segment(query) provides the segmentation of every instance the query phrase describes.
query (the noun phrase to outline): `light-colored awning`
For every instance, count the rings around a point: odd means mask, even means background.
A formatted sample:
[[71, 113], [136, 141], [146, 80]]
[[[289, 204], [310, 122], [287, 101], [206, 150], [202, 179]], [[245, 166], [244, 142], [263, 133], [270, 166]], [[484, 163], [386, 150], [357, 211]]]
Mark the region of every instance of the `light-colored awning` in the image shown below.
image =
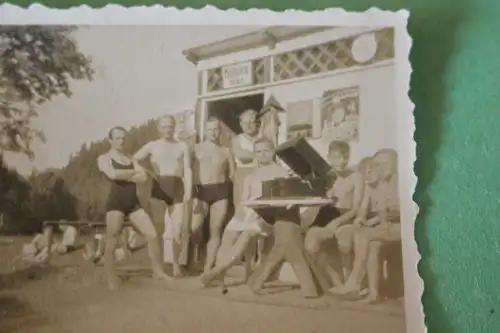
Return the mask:
[[277, 43], [299, 37], [335, 28], [331, 26], [273, 26], [248, 33], [228, 38], [223, 40], [194, 47], [183, 51], [184, 56], [192, 63], [196, 64], [200, 61], [215, 57], [259, 47], [267, 46], [272, 49]]

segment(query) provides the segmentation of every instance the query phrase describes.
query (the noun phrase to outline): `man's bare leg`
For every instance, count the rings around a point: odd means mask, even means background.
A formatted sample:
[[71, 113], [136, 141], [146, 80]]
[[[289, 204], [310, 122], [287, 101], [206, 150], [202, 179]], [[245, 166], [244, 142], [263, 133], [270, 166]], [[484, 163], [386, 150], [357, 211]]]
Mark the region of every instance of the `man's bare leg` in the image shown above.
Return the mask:
[[351, 273], [353, 267], [354, 257], [354, 242], [353, 240], [355, 229], [354, 225], [347, 225], [339, 228], [335, 235], [337, 239], [338, 247], [340, 254], [340, 258], [342, 266], [344, 279], [347, 280]]
[[153, 223], [150, 218], [144, 210], [140, 209], [132, 213], [129, 217], [131, 222], [137, 229], [145, 238], [147, 242], [148, 249], [148, 253], [151, 261], [153, 274], [153, 278], [162, 280], [167, 281], [171, 281], [171, 277], [166, 274], [163, 267], [160, 244], [156, 230]]
[[192, 257], [191, 258], [193, 263], [197, 261], [198, 259], [199, 248], [202, 241], [203, 224], [205, 220], [207, 213], [210, 208], [207, 203], [198, 199], [193, 199], [193, 213], [191, 221], [191, 236], [190, 240], [192, 244], [191, 248], [193, 249]]
[[322, 268], [326, 273], [330, 279], [334, 286], [342, 284], [342, 280], [340, 275], [335, 269], [335, 264], [334, 260], [329, 253], [326, 253], [323, 248], [325, 243], [333, 240], [326, 236], [328, 231], [325, 228], [317, 227], [311, 227], [307, 233], [304, 242], [305, 249], [309, 254], [310, 258], [316, 262], [316, 266]]
[[171, 220], [173, 224], [173, 232], [174, 232], [172, 245], [173, 255], [173, 277], [181, 277], [185, 276], [185, 271], [182, 266], [186, 264], [185, 262], [180, 262], [183, 253], [185, 242], [183, 229], [185, 226], [186, 221], [184, 221], [185, 215], [185, 203], [176, 203], [169, 208], [170, 212]]
[[116, 275], [115, 261], [115, 257], [114, 252], [119, 240], [120, 235], [123, 227], [124, 221], [124, 213], [117, 211], [111, 211], [106, 213], [106, 238], [104, 254], [104, 265], [108, 286], [111, 289], [116, 289], [120, 286], [121, 282], [120, 278]]
[[377, 302], [379, 298], [379, 287], [381, 270], [380, 253], [382, 245], [382, 242], [378, 241], [371, 241], [369, 247], [369, 251], [367, 263], [367, 267], [368, 289], [368, 294], [365, 299], [362, 300], [363, 303], [370, 303]]
[[369, 247], [371, 240], [368, 229], [361, 229], [356, 232], [354, 236], [355, 240], [355, 248], [354, 257], [355, 257], [352, 271], [349, 277], [344, 285], [340, 288], [332, 291], [333, 293], [338, 294], [345, 294], [359, 291], [361, 283], [366, 273], [366, 265], [368, 257], [369, 251]]
[[[235, 238], [234, 236], [237, 236], [234, 243], [229, 252], [222, 254], [220, 250], [219, 255], [217, 259], [217, 263], [216, 267], [207, 272], [202, 275], [202, 283], [205, 287], [209, 285], [216, 279], [224, 276], [224, 274], [238, 262], [244, 254], [249, 244], [254, 240], [256, 236], [254, 232], [248, 231], [245, 231], [236, 233], [230, 232], [227, 238], [228, 242]], [[222, 251], [222, 245], [220, 249]]]
[[221, 246], [222, 232], [223, 225], [227, 214], [228, 206], [228, 199], [223, 199], [225, 200], [220, 200], [214, 203], [210, 206], [210, 231], [209, 240], [207, 244], [207, 253], [206, 260], [204, 268], [204, 272], [208, 272], [215, 264], [217, 252], [220, 246]]

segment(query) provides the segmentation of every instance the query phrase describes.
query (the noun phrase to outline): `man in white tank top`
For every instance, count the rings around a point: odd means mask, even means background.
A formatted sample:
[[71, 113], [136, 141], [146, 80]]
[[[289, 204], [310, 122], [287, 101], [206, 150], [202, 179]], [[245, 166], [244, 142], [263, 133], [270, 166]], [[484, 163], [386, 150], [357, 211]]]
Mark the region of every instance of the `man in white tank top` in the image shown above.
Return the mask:
[[253, 162], [255, 157], [254, 150], [254, 144], [258, 137], [257, 111], [250, 109], [248, 109], [239, 116], [240, 126], [242, 130], [242, 133], [233, 138], [232, 145], [232, 150], [236, 163], [237, 167], [241, 167], [251, 165]]
[[151, 197], [165, 203], [172, 222], [173, 238], [172, 248], [173, 252], [173, 270], [174, 276], [180, 276], [184, 275], [183, 268], [187, 263], [188, 237], [188, 220], [190, 216], [186, 211], [186, 204], [191, 199], [192, 191], [192, 173], [189, 147], [185, 142], [179, 141], [174, 138], [175, 128], [176, 125], [175, 120], [172, 116], [164, 116], [158, 120], [157, 125], [161, 138], [155, 141], [150, 142], [137, 151], [134, 157], [134, 161], [141, 161], [149, 157], [154, 169], [155, 175], [152, 188]]

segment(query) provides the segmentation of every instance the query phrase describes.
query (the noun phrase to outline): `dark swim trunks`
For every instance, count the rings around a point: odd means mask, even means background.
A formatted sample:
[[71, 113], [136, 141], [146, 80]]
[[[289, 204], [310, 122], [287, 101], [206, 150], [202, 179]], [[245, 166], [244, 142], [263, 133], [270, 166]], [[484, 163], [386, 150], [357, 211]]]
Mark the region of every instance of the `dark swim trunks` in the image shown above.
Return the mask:
[[339, 209], [332, 205], [328, 205], [320, 208], [311, 226], [318, 227], [325, 227], [333, 220], [341, 215], [341, 211]]
[[300, 213], [300, 209], [298, 206], [294, 206], [288, 209], [284, 207], [270, 207], [258, 208], [254, 211], [266, 222], [271, 225], [273, 225], [277, 222], [287, 222], [301, 226]]
[[231, 191], [233, 186], [229, 181], [225, 183], [219, 183], [199, 185], [195, 185], [193, 192], [193, 197], [205, 202], [210, 205], [220, 200], [229, 199]]
[[[119, 180], [110, 180], [112, 185], [108, 197], [106, 205], [106, 212], [114, 211], [118, 211], [127, 216], [143, 208], [142, 207], [137, 194], [137, 187], [135, 183]], [[133, 170], [133, 164], [124, 165], [112, 160], [113, 167], [118, 170]]]
[[153, 198], [164, 201], [167, 205], [171, 205], [176, 204], [183, 202], [184, 198], [184, 183], [181, 177], [174, 176], [159, 176], [158, 178], [153, 180], [153, 184], [151, 194]]

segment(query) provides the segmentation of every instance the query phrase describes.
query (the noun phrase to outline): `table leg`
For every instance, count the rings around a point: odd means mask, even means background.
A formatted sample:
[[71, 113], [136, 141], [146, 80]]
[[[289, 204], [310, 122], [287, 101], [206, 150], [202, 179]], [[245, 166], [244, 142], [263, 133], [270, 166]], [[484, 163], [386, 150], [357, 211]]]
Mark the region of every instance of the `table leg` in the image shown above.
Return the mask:
[[300, 287], [303, 294], [306, 298], [318, 296], [317, 288], [308, 262], [305, 256], [299, 226], [290, 222], [278, 221], [274, 227], [274, 245], [270, 252], [249, 279], [249, 285], [254, 290], [260, 289], [270, 276], [284, 260], [288, 261], [291, 265], [299, 281]]
[[264, 284], [269, 278], [274, 271], [285, 259], [285, 253], [286, 249], [283, 244], [279, 244], [275, 242], [275, 243], [271, 250], [263, 259], [251, 275], [248, 280], [248, 285], [255, 291], [256, 291], [262, 288]]
[[190, 251], [190, 228], [192, 212], [192, 200], [188, 200], [190, 201], [184, 203], [184, 212], [183, 217], [184, 221], [182, 221], [181, 230], [181, 250], [179, 254], [178, 263], [184, 266], [188, 265], [189, 261]]
[[303, 296], [307, 298], [319, 296], [313, 273], [311, 270], [310, 264], [307, 258], [305, 249], [303, 243], [303, 238], [300, 226], [289, 223], [279, 223], [276, 229], [281, 229], [280, 233], [285, 237], [282, 242], [286, 242], [286, 247], [285, 258], [290, 264], [297, 277]]

